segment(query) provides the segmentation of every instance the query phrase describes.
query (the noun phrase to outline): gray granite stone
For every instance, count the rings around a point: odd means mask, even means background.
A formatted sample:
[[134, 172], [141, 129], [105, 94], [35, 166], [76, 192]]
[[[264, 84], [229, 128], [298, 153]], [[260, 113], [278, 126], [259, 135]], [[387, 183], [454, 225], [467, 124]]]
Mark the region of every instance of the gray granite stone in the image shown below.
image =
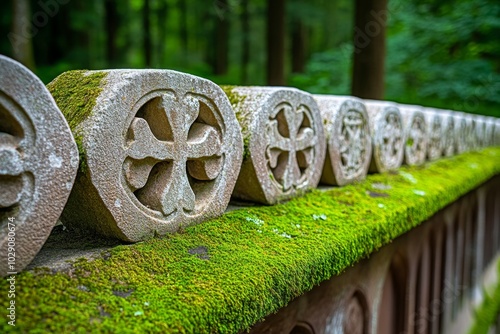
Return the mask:
[[453, 116], [453, 111], [438, 109], [434, 109], [441, 115], [442, 123], [442, 134], [443, 132], [442, 141], [442, 152], [443, 156], [448, 157], [453, 156], [456, 152], [456, 144], [457, 140], [456, 138], [455, 123], [455, 119]]
[[325, 157], [326, 145], [322, 123], [321, 115], [316, 102], [310, 94], [293, 88], [277, 87], [224, 87], [228, 95], [241, 126], [245, 144], [244, 161], [233, 195], [236, 198], [270, 204], [289, 199], [317, 186], [320, 179]]
[[402, 164], [404, 156], [404, 132], [400, 110], [394, 102], [381, 101], [365, 100], [365, 104], [368, 112], [370, 123], [370, 131], [372, 135], [372, 142], [373, 146], [372, 157], [370, 168], [370, 172], [384, 172], [398, 169]]
[[467, 152], [468, 148], [468, 142], [466, 134], [467, 134], [467, 122], [466, 113], [454, 111], [453, 114], [455, 130], [455, 150], [458, 155], [462, 153]]
[[427, 156], [429, 160], [434, 160], [438, 159], [443, 156], [444, 146], [444, 135], [443, 120], [442, 115], [433, 108], [424, 108], [423, 111], [426, 118], [427, 126], [427, 133], [428, 141]]
[[372, 147], [368, 116], [363, 101], [354, 97], [342, 96], [320, 95], [314, 95], [320, 109], [322, 116], [327, 144], [327, 148], [325, 162], [321, 179], [321, 183], [340, 186], [365, 179], [367, 174], [371, 159]]
[[[85, 102], [94, 106], [90, 115], [75, 128], [75, 132], [82, 138], [81, 146], [85, 159], [85, 167], [81, 169], [62, 218], [64, 224], [79, 230], [88, 229], [127, 241], [143, 240], [156, 234], [163, 235], [222, 214], [226, 208], [240, 168], [242, 157], [242, 141], [239, 126], [227, 98], [219, 87], [210, 81], [187, 74], [166, 70], [109, 70], [101, 83], [101, 91], [94, 100]], [[57, 86], [59, 80], [64, 81], [64, 73], [51, 84]], [[90, 75], [98, 72], [86, 72]]]
[[405, 143], [404, 148], [404, 163], [408, 165], [420, 165], [425, 164], [427, 152], [427, 126], [425, 117], [423, 113], [423, 107], [411, 105], [405, 105], [399, 104], [399, 109], [401, 113], [403, 122]]
[[5, 276], [9, 272], [18, 272], [25, 268], [32, 260], [41, 248], [57, 221], [66, 202], [73, 184], [78, 166], [78, 154], [77, 147], [67, 123], [44, 84], [30, 71], [19, 63], [4, 56], [0, 56], [0, 223], [0, 276]]

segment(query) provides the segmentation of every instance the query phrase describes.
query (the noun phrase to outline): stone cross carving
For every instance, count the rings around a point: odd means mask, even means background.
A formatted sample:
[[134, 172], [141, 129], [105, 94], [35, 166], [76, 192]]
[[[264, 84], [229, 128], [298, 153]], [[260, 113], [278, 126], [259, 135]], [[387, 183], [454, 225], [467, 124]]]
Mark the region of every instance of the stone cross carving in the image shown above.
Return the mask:
[[402, 123], [401, 114], [396, 104], [391, 102], [366, 100], [365, 103], [368, 112], [370, 123], [370, 128], [372, 136], [373, 148], [372, 160], [370, 167], [370, 171], [375, 172], [384, 172], [398, 169], [402, 164], [404, 153], [404, 135]]
[[0, 56], [0, 239], [0, 277], [20, 271], [28, 265], [44, 244], [63, 209], [72, 188], [78, 166], [78, 151], [70, 130], [63, 116], [46, 88], [40, 80], [24, 66], [4, 56]]
[[402, 116], [405, 134], [404, 157], [404, 162], [408, 165], [421, 165], [426, 162], [427, 150], [427, 125], [423, 111], [422, 113], [423, 108], [419, 106], [401, 105], [400, 103], [399, 108]]
[[443, 129], [443, 123], [441, 115], [434, 109], [430, 108], [424, 108], [424, 113], [426, 118], [427, 124], [428, 147], [427, 151], [427, 155], [429, 160], [435, 160], [439, 158], [443, 155], [443, 140], [444, 136]]
[[320, 178], [325, 156], [325, 141], [320, 113], [316, 103], [310, 94], [291, 88], [251, 87], [224, 87], [240, 122], [245, 144], [244, 159], [241, 172], [234, 190], [233, 195], [237, 198], [271, 204], [291, 198], [312, 188], [316, 187]]
[[342, 186], [357, 181], [361, 181], [366, 177], [371, 159], [372, 147], [368, 117], [366, 110], [362, 100], [352, 97], [321, 95], [314, 95], [315, 98], [321, 111], [327, 143], [327, 153], [321, 179], [322, 183]]
[[[113, 70], [80, 73], [85, 78], [92, 76], [100, 76], [98, 95], [85, 99], [85, 105], [92, 106], [90, 115], [78, 124], [74, 135], [81, 138], [85, 161], [62, 217], [64, 224], [81, 229], [91, 228], [103, 234], [129, 241], [138, 241], [157, 234], [161, 235], [178, 230], [182, 226], [198, 223], [223, 213], [226, 208], [240, 168], [242, 157], [242, 140], [238, 124], [228, 100], [220, 88], [208, 80], [169, 70]], [[65, 89], [73, 82], [74, 72], [68, 72], [57, 78], [50, 86], [52, 90]], [[71, 97], [72, 103], [66, 105], [77, 105], [81, 97], [76, 95]], [[77, 86], [76, 91], [85, 91], [85, 86]]]

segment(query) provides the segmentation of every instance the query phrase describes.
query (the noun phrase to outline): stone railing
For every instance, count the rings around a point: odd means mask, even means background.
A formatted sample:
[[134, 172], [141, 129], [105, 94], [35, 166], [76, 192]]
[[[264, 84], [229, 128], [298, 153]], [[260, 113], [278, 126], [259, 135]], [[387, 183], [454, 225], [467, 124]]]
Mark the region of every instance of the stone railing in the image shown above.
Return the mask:
[[[313, 95], [296, 89], [281, 87], [220, 87], [205, 79], [169, 70], [135, 70], [75, 71], [63, 73], [46, 87], [24, 67], [6, 57], [0, 57], [0, 186], [0, 212], [2, 220], [0, 235], [0, 271], [4, 277], [23, 270], [40, 250], [59, 218], [65, 226], [77, 231], [92, 232], [129, 242], [143, 241], [155, 235], [165, 235], [224, 214], [231, 198], [273, 205], [301, 195], [322, 184], [341, 186], [364, 180], [369, 173], [396, 172], [403, 163], [412, 166], [422, 165], [427, 161], [500, 145], [500, 119], [382, 101], [365, 101], [351, 97]], [[401, 254], [407, 276], [416, 277], [417, 267], [426, 266], [424, 284], [445, 284], [451, 277], [431, 269], [430, 250], [422, 250], [404, 242], [399, 242], [380, 252], [379, 268], [394, 267], [394, 272], [400, 272], [395, 254]], [[339, 297], [337, 307], [348, 306], [356, 318], [361, 311], [364, 326], [344, 332], [362, 333], [376, 332], [377, 322], [370, 319], [402, 319], [398, 313], [379, 311], [379, 301], [357, 292], [352, 303]], [[395, 330], [407, 330], [416, 326], [410, 320], [415, 297], [399, 302], [392, 294], [395, 288], [388, 283], [387, 294], [393, 309], [401, 309], [406, 320], [387, 322]], [[477, 221], [472, 220], [459, 226], [427, 223], [420, 228], [426, 236], [431, 228], [463, 232]], [[382, 285], [380, 276], [352, 278], [361, 285]], [[298, 320], [309, 322], [313, 333], [325, 332], [305, 316]], [[408, 253], [414, 250], [428, 255], [409, 259]], [[434, 249], [429, 237], [422, 242], [432, 248], [434, 254], [445, 254]], [[491, 241], [487, 253], [491, 257], [498, 244]], [[480, 224], [500, 225], [497, 216], [494, 224], [482, 218]], [[451, 234], [445, 241], [453, 242], [459, 238]], [[477, 228], [476, 233], [484, 236], [485, 232]], [[456, 248], [469, 249], [458, 243]], [[437, 297], [429, 292], [427, 298]], [[453, 213], [458, 209], [444, 209]], [[400, 291], [412, 291], [412, 287]]]

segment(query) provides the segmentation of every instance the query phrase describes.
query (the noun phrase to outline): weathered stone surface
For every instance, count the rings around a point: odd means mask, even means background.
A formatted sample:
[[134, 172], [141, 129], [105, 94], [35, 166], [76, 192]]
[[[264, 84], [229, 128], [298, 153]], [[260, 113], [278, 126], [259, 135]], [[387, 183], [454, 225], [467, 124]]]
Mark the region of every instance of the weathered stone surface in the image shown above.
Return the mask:
[[457, 140], [456, 138], [455, 123], [455, 119], [453, 116], [453, 111], [448, 110], [434, 109], [441, 115], [442, 123], [442, 155], [448, 157], [453, 156], [456, 152], [456, 144]]
[[273, 87], [224, 87], [242, 128], [245, 145], [244, 159], [241, 170], [233, 195], [237, 198], [270, 204], [291, 198], [317, 186], [320, 179], [325, 157], [326, 145], [320, 112], [316, 102], [310, 94], [293, 88]]
[[426, 162], [427, 148], [427, 126], [424, 114], [422, 113], [423, 108], [419, 106], [407, 105], [403, 105], [399, 104], [399, 109], [401, 113], [403, 122], [405, 143], [404, 148], [404, 162], [408, 165], [421, 165]]
[[[111, 70], [75, 73], [83, 78], [74, 83], [74, 72], [67, 72], [55, 79], [49, 86], [54, 93], [60, 90], [74, 92], [69, 96], [60, 96], [57, 100], [66, 115], [77, 115], [80, 109], [88, 112], [73, 129], [76, 137], [81, 138], [81, 149], [86, 162], [82, 165], [74, 188], [62, 216], [63, 224], [80, 229], [92, 229], [102, 234], [128, 241], [139, 241], [157, 234], [162, 235], [221, 214], [227, 206], [242, 161], [242, 141], [238, 124], [228, 100], [220, 88], [208, 80], [173, 71], [163, 70]], [[92, 76], [100, 77], [97, 86], [91, 89], [79, 83]], [[95, 96], [81, 98], [80, 91], [93, 91]]]
[[340, 186], [365, 179], [370, 163], [372, 151], [372, 147], [368, 115], [362, 100], [353, 97], [341, 96], [319, 95], [314, 95], [320, 109], [322, 115], [327, 145], [325, 162], [321, 179], [322, 183]]
[[0, 224], [0, 276], [5, 276], [9, 272], [18, 272], [28, 265], [41, 248], [57, 221], [70, 193], [75, 177], [78, 165], [78, 151], [68, 125], [49, 92], [40, 80], [24, 66], [4, 56], [0, 56]]
[[400, 110], [395, 103], [384, 101], [365, 100], [365, 104], [368, 112], [370, 123], [370, 131], [372, 135], [373, 152], [370, 167], [370, 172], [384, 172], [397, 169], [401, 166], [404, 156], [404, 132]]
[[427, 155], [429, 160], [435, 160], [440, 158], [443, 154], [444, 147], [443, 144], [444, 131], [443, 130], [443, 120], [441, 114], [433, 108], [424, 108], [423, 111], [426, 118], [427, 126], [428, 147], [427, 151]]
[[495, 119], [492, 117], [485, 117], [485, 123], [486, 121], [485, 130], [485, 146], [493, 146], [495, 143], [494, 137], [495, 125]]
[[476, 120], [474, 116], [470, 114], [466, 114], [464, 115], [466, 122], [465, 135], [466, 139], [467, 151], [472, 151], [476, 149], [477, 147], [477, 139], [476, 124]]
[[468, 149], [468, 142], [466, 134], [467, 134], [467, 121], [466, 114], [461, 112], [456, 112], [456, 110], [453, 114], [455, 130], [455, 151], [459, 154], [466, 152]]

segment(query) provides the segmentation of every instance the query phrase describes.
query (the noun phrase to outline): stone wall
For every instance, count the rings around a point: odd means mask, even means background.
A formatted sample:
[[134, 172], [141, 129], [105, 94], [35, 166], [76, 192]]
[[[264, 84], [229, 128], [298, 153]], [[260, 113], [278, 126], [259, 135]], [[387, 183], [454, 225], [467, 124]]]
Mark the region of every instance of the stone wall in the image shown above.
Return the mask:
[[[142, 241], [155, 235], [164, 235], [223, 214], [231, 198], [271, 205], [299, 196], [321, 183], [340, 186], [363, 180], [369, 172], [379, 173], [395, 171], [403, 164], [420, 165], [428, 161], [500, 144], [500, 120], [456, 111], [401, 105], [386, 101], [367, 101], [345, 96], [317, 96], [295, 89], [283, 87], [221, 87], [205, 79], [169, 70], [131, 70], [75, 71], [63, 73], [45, 88], [38, 78], [21, 65], [0, 55], [0, 187], [0, 215], [2, 222], [0, 233], [0, 272], [2, 276], [23, 270], [41, 248], [59, 217], [65, 226], [82, 231], [87, 231], [130, 242]], [[14, 239], [16, 247], [15, 259], [7, 252]]]

